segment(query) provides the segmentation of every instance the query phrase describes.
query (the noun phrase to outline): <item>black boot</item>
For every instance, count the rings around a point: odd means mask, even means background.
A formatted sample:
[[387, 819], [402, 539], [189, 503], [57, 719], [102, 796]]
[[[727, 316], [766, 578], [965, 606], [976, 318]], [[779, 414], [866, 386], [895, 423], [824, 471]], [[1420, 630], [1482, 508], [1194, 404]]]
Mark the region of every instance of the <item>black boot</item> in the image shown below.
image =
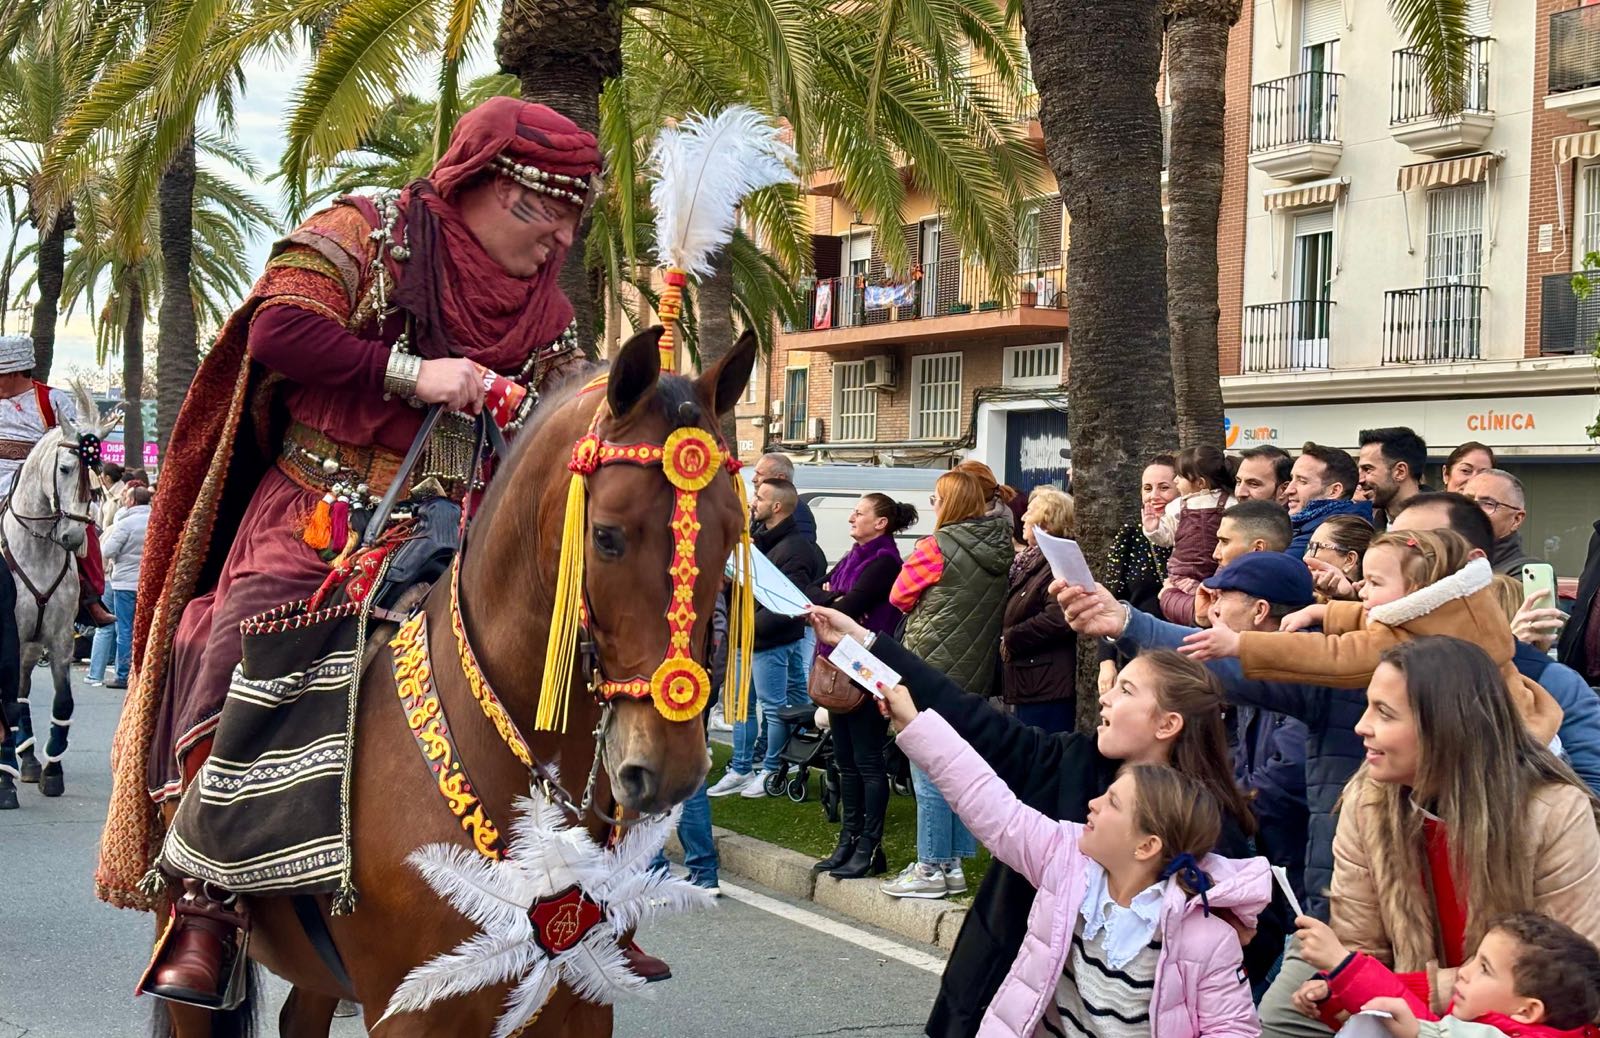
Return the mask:
[[28, 749], [23, 751], [19, 756], [20, 780], [25, 783], [39, 783], [42, 768], [41, 764], [32, 750]]
[[838, 879], [852, 879], [881, 874], [887, 870], [886, 857], [879, 841], [864, 836], [857, 841], [851, 857], [839, 867], [830, 871], [829, 875]]
[[857, 835], [841, 830], [836, 847], [830, 855], [816, 862], [812, 867], [812, 872], [828, 872], [841, 866], [851, 855], [857, 841]]
[[43, 766], [39, 783], [39, 789], [42, 796], [47, 797], [61, 797], [64, 792], [64, 776], [62, 766], [59, 761], [51, 761]]

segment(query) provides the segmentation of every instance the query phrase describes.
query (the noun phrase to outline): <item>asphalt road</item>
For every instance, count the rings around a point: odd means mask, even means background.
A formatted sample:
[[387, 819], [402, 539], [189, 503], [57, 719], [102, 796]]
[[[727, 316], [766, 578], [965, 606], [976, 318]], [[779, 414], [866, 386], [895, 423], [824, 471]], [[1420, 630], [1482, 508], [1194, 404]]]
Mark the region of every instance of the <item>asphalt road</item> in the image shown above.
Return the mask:
[[[644, 947], [673, 964], [675, 979], [652, 986], [653, 999], [618, 1007], [616, 1034], [620, 1038], [821, 1038], [915, 1038], [936, 989], [940, 952], [730, 879], [720, 906], [711, 912], [664, 919], [639, 936]], [[144, 914], [112, 909], [91, 894], [94, 858], [109, 789], [108, 752], [122, 694], [83, 686], [83, 668], [74, 668], [77, 703], [71, 748], [65, 761], [67, 792], [60, 800], [43, 800], [34, 786], [21, 787], [21, 809], [0, 816], [0, 1038], [133, 1038], [146, 1034], [150, 1008], [131, 991], [149, 955], [154, 923]], [[41, 732], [48, 715], [48, 673], [40, 669], [34, 677], [33, 707]], [[364, 1033], [356, 1020], [337, 1020], [332, 1033], [340, 1038]], [[287, 988], [275, 981], [267, 1020], [273, 1020]]]

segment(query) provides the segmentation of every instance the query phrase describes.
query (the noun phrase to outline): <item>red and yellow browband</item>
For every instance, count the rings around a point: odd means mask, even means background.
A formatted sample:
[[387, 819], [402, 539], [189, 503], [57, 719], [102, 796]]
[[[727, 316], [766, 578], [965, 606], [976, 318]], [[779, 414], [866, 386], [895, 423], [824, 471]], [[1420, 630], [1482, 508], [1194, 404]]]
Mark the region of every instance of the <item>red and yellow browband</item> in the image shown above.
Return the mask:
[[[535, 726], [544, 729], [565, 729], [566, 699], [583, 608], [583, 551], [587, 528], [585, 484], [588, 477], [606, 464], [659, 465], [674, 490], [674, 507], [669, 526], [673, 534], [673, 554], [668, 569], [672, 590], [665, 616], [670, 640], [665, 657], [652, 675], [609, 680], [598, 674], [593, 690], [603, 700], [650, 697], [659, 713], [670, 721], [687, 721], [697, 716], [710, 700], [711, 680], [703, 666], [692, 658], [692, 633], [697, 617], [693, 601], [695, 582], [700, 573], [695, 556], [699, 531], [698, 496], [723, 470], [729, 474], [742, 508], [746, 505], [743, 484], [738, 475], [741, 464], [709, 431], [696, 427], [676, 428], [661, 444], [643, 443], [621, 444], [603, 440], [596, 431], [607, 408], [602, 403], [587, 434], [574, 443], [568, 465], [573, 475], [569, 489], [547, 663]], [[749, 675], [749, 648], [754, 603], [750, 600], [748, 529], [742, 523], [740, 573], [730, 634], [731, 662], [729, 688], [741, 706]], [[586, 391], [605, 384], [601, 378], [584, 387]], [[730, 716], [743, 717], [737, 706]]]

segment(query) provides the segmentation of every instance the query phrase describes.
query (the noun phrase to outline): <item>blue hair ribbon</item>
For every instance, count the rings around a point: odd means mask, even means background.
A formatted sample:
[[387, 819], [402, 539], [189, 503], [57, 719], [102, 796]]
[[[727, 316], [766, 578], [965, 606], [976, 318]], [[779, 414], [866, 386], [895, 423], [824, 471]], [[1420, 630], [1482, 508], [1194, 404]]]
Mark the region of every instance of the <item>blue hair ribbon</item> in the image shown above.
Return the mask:
[[1191, 853], [1185, 852], [1175, 857], [1162, 871], [1159, 878], [1164, 880], [1175, 875], [1201, 898], [1204, 913], [1209, 915], [1209, 904], [1206, 893], [1213, 885], [1211, 878], [1200, 867], [1199, 863]]

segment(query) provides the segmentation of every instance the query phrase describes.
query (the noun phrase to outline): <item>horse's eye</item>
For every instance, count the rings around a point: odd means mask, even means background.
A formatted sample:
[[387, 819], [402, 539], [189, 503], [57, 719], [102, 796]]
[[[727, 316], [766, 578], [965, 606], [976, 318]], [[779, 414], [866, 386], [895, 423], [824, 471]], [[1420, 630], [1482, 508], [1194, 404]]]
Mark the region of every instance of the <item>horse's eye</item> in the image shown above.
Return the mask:
[[596, 549], [601, 556], [612, 559], [620, 558], [623, 554], [626, 546], [624, 533], [620, 528], [607, 526], [595, 526], [593, 538]]

